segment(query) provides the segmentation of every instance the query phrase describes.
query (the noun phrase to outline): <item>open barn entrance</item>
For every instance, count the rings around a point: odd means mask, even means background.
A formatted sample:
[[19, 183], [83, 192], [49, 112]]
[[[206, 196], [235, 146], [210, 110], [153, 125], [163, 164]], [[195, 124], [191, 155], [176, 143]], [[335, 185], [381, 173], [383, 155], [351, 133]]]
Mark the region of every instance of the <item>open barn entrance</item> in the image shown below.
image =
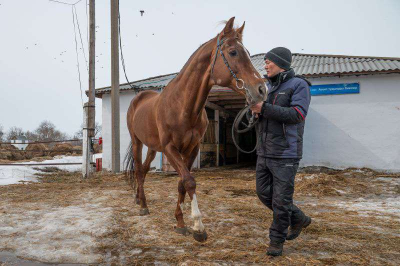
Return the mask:
[[[240, 110], [245, 107], [245, 97], [228, 88], [214, 86], [209, 95], [206, 105], [207, 114], [210, 122], [202, 142], [200, 149], [200, 167], [207, 167], [256, 162], [256, 153], [246, 154], [238, 151], [233, 142], [232, 129], [233, 121]], [[256, 134], [254, 130], [244, 134], [236, 135], [237, 142], [243, 150], [252, 150], [256, 144]]]
[[[232, 127], [234, 120], [239, 111], [245, 107], [245, 97], [230, 89], [224, 87], [214, 86], [211, 90], [206, 103], [206, 108], [209, 124], [205, 134], [201, 142], [199, 155], [194, 162], [193, 168], [202, 168], [238, 164], [255, 164], [257, 159], [256, 152], [249, 154], [239, 152], [233, 142]], [[253, 130], [244, 134], [236, 135], [236, 141], [244, 151], [251, 151], [256, 145], [256, 132]], [[166, 156], [162, 156], [162, 171], [175, 171], [169, 162]]]

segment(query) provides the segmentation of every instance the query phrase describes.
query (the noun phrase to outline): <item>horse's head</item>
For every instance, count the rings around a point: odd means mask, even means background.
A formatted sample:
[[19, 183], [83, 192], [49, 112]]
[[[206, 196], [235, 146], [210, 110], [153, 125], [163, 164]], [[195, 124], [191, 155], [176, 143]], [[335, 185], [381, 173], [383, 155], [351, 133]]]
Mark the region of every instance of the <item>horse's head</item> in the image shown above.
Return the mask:
[[217, 35], [217, 44], [212, 54], [211, 79], [212, 82], [217, 85], [230, 88], [246, 96], [246, 99], [249, 104], [254, 104], [266, 99], [267, 93], [267, 89], [262, 78], [251, 62], [249, 53], [242, 43], [242, 39], [245, 22], [240, 28], [236, 29], [233, 27], [234, 21], [234, 17], [232, 17], [226, 24], [224, 29]]

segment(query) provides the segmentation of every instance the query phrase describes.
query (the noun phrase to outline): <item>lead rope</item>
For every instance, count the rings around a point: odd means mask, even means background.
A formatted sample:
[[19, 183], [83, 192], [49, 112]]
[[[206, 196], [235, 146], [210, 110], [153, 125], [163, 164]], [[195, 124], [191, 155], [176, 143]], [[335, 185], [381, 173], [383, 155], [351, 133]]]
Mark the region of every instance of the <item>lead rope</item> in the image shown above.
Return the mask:
[[[237, 149], [242, 152], [248, 154], [253, 153], [258, 147], [260, 143], [259, 134], [258, 122], [258, 118], [255, 118], [255, 117], [254, 113], [253, 115], [249, 120], [249, 124], [246, 125], [242, 120], [245, 115], [249, 109], [250, 107], [251, 106], [247, 106], [241, 110], [237, 115], [232, 126], [232, 136], [233, 142]], [[255, 126], [256, 136], [256, 144], [253, 150], [249, 151], [246, 151], [240, 148], [236, 141], [235, 134], [235, 132], [239, 134], [241, 134], [249, 131], [253, 129]], [[243, 124], [245, 127], [243, 130], [239, 129], [239, 124]]]

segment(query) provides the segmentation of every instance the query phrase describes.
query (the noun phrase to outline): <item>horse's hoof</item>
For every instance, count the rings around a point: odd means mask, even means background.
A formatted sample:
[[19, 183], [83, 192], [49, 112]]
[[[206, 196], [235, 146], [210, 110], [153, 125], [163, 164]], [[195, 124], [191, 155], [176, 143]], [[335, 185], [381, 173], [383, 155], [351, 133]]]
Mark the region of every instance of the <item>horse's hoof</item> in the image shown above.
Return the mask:
[[193, 237], [196, 241], [200, 242], [204, 242], [206, 241], [208, 236], [207, 235], [206, 231], [202, 232], [193, 231]]
[[190, 235], [190, 232], [187, 227], [179, 228], [181, 227], [174, 227], [174, 231], [179, 234], [186, 236]]
[[148, 208], [143, 208], [141, 209], [140, 210], [140, 216], [150, 215], [148, 214], [150, 214]]

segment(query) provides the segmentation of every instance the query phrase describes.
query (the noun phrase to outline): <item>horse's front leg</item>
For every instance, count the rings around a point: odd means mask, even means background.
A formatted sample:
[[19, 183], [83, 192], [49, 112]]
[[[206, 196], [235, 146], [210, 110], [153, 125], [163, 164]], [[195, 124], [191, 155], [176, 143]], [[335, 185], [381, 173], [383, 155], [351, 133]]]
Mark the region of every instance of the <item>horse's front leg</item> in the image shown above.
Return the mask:
[[177, 228], [184, 228], [183, 216], [182, 211], [180, 206], [183, 202], [186, 191], [191, 199], [191, 212], [193, 220], [194, 218], [193, 235], [194, 239], [200, 242], [204, 242], [207, 238], [207, 234], [205, 230], [204, 226], [202, 222], [202, 215], [199, 209], [198, 204], [196, 193], [196, 183], [194, 177], [190, 173], [187, 164], [179, 152], [173, 145], [169, 144], [165, 149], [165, 153], [169, 161], [179, 174], [181, 178], [178, 186], [179, 196], [178, 200], [177, 209], [175, 213], [177, 218], [178, 224]]

